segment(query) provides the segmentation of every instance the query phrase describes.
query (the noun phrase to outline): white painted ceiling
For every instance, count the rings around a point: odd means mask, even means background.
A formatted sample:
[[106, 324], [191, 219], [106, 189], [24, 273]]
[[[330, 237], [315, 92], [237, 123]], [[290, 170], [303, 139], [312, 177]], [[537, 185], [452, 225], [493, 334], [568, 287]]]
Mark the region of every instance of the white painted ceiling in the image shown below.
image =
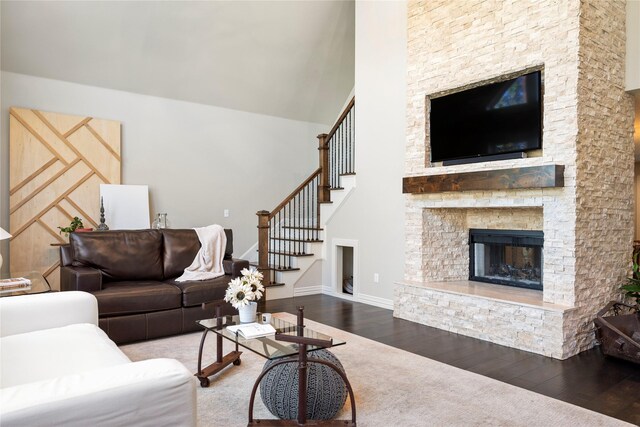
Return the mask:
[[327, 124], [332, 124], [354, 85], [354, 41], [355, 14], [353, 0], [338, 1], [131, 1], [123, 2], [63, 1], [47, 2], [25, 1], [1, 1], [1, 63], [2, 70], [90, 85], [194, 102], [288, 118]]

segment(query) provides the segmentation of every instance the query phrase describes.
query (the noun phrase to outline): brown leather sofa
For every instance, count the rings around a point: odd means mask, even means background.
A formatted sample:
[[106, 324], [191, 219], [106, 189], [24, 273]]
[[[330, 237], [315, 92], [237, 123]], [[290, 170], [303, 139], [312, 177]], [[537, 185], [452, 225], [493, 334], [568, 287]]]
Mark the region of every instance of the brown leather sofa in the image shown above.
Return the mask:
[[201, 330], [195, 320], [214, 317], [214, 307], [201, 308], [203, 303], [221, 302], [224, 314], [233, 314], [237, 311], [223, 300], [229, 280], [240, 275], [241, 269], [250, 267], [247, 260], [232, 259], [233, 246], [232, 231], [226, 229], [227, 245], [223, 262], [225, 275], [215, 279], [202, 281], [178, 282], [174, 281], [194, 259], [200, 247], [200, 242], [194, 230], [165, 229], [161, 230], [136, 230], [81, 233], [70, 233], [70, 245], [62, 246], [60, 251], [61, 267], [61, 291], [74, 290], [90, 292], [98, 298], [99, 326], [118, 344]]

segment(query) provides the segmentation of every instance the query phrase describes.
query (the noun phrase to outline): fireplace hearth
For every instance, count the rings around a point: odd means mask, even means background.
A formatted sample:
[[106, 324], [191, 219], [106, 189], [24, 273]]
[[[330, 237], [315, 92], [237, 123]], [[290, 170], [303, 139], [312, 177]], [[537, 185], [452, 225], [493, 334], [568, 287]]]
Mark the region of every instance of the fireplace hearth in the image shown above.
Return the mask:
[[470, 262], [469, 275], [470, 280], [531, 289], [542, 290], [542, 252], [544, 236], [542, 231], [504, 230], [493, 230], [471, 229], [469, 233]]

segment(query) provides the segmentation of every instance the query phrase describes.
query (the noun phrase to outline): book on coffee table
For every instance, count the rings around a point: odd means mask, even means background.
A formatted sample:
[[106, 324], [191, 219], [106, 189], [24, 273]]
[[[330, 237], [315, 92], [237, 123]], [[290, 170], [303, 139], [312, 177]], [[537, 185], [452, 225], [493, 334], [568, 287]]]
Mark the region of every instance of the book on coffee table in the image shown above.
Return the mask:
[[233, 333], [237, 333], [246, 339], [250, 339], [269, 336], [275, 334], [276, 332], [275, 328], [270, 324], [249, 323], [245, 324], [227, 326], [227, 330]]
[[31, 288], [31, 281], [26, 278], [21, 277], [17, 278], [9, 278], [0, 280], [0, 292], [10, 292], [23, 290], [27, 290]]

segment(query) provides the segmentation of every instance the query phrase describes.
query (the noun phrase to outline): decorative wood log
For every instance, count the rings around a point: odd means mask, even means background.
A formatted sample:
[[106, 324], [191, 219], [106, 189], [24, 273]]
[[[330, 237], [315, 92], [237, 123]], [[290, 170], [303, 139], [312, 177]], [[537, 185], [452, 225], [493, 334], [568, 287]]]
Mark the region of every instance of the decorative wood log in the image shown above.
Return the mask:
[[403, 178], [403, 193], [419, 194], [455, 191], [494, 190], [564, 187], [564, 165], [544, 165], [528, 167], [458, 173], [410, 177]]

